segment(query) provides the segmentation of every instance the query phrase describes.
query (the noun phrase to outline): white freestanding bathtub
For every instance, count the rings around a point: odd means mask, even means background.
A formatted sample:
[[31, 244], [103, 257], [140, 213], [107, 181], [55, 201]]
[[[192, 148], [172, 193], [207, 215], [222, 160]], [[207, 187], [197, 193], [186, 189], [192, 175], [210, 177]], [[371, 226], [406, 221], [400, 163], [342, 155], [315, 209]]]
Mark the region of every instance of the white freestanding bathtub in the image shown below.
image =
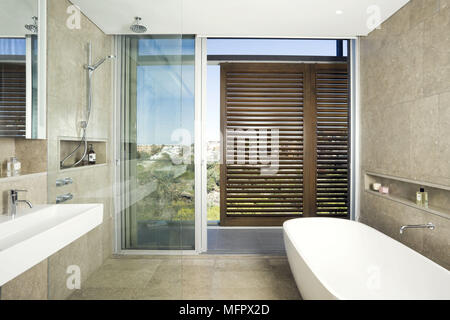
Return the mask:
[[450, 272], [437, 264], [397, 241], [364, 224], [348, 220], [332, 218], [301, 218], [287, 221], [283, 224], [285, 245], [290, 266], [296, 282], [303, 299], [450, 299]]

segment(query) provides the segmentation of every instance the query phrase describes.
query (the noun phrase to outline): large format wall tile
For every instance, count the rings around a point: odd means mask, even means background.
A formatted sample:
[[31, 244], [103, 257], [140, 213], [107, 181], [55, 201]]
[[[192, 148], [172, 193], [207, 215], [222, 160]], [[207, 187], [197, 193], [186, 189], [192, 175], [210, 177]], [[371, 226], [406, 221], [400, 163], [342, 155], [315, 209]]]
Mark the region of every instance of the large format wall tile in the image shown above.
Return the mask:
[[431, 18], [424, 21], [424, 57], [423, 62], [424, 84], [424, 93], [426, 96], [450, 91], [450, 7], [447, 7]]
[[47, 288], [47, 270], [48, 266], [47, 259], [38, 264], [4, 285], [1, 289], [1, 300], [46, 300], [48, 295]]
[[[449, 0], [412, 0], [367, 37], [361, 38], [361, 172], [370, 171], [450, 186], [450, 11]], [[449, 246], [449, 236], [450, 220], [385, 199], [365, 193], [363, 180], [361, 187], [361, 204], [360, 221], [381, 231], [448, 268], [450, 264]], [[424, 230], [409, 230], [403, 235], [399, 234], [400, 225], [433, 222], [437, 225], [436, 231]], [[437, 198], [443, 195], [435, 192], [429, 196]], [[446, 203], [444, 198], [440, 203]]]
[[15, 147], [15, 151], [17, 158], [21, 161], [22, 169], [22, 173], [30, 173], [47, 172], [47, 140], [36, 140], [20, 139], [16, 139]]
[[411, 21], [413, 23], [419, 23], [433, 16], [439, 11], [440, 7], [440, 0], [411, 0], [409, 5], [410, 9]]
[[[439, 153], [443, 159], [450, 159], [450, 102], [450, 92], [439, 95], [439, 117], [438, 115], [439, 123]], [[450, 168], [449, 161], [443, 161], [438, 164], [439, 166], [439, 176], [443, 177], [447, 177], [448, 181], [447, 185], [450, 184]]]
[[[82, 275], [82, 285], [89, 275], [96, 271], [112, 253], [113, 230], [112, 213], [113, 207], [112, 194], [111, 137], [113, 108], [112, 97], [112, 66], [110, 62], [105, 63], [95, 71], [92, 80], [93, 97], [92, 108], [87, 131], [88, 140], [101, 139], [106, 142], [106, 164], [59, 171], [59, 156], [58, 137], [72, 137], [76, 140], [80, 139], [82, 134], [79, 123], [86, 118], [87, 90], [87, 80], [85, 67], [88, 57], [87, 44], [92, 43], [92, 57], [93, 63], [112, 53], [112, 37], [106, 35], [82, 14], [80, 29], [71, 29], [67, 27], [66, 22], [69, 15], [66, 9], [72, 4], [65, 0], [48, 0], [48, 70], [47, 74], [48, 100], [48, 125], [49, 139], [48, 144], [49, 156], [48, 160], [49, 202], [54, 202], [57, 195], [71, 192], [74, 197], [69, 203], [104, 203], [104, 219], [101, 225], [56, 254], [49, 258], [49, 299], [65, 299], [73, 292], [66, 287], [67, 267], [73, 264], [80, 267]], [[54, 183], [57, 178], [72, 177], [73, 184], [56, 188]]]
[[436, 159], [440, 159], [439, 148], [439, 127], [438, 96], [433, 96], [424, 98], [411, 103], [410, 108], [411, 130], [410, 134], [411, 146], [411, 168], [412, 177], [419, 180], [426, 180], [432, 177], [435, 182], [439, 175], [439, 168], [435, 164]]

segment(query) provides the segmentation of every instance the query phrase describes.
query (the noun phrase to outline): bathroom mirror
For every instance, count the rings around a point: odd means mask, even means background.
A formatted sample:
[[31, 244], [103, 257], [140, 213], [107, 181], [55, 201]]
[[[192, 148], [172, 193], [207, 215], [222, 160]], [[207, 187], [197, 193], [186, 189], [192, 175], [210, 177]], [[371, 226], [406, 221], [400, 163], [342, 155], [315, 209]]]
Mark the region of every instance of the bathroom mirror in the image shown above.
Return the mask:
[[45, 52], [46, 0], [0, 0], [0, 138], [46, 139], [46, 101]]

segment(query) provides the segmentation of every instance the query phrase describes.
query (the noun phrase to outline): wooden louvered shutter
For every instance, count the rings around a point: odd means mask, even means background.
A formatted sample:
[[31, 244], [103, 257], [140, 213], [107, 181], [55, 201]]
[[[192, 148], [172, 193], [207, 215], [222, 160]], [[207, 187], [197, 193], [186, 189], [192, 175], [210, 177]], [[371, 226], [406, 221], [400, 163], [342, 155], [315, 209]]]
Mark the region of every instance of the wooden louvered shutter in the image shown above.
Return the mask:
[[[221, 225], [279, 225], [287, 219], [304, 216], [328, 216], [349, 217], [350, 168], [349, 113], [349, 78], [346, 64], [262, 64], [258, 63], [246, 64], [226, 64], [221, 65], [221, 126], [222, 137], [221, 194]], [[277, 173], [269, 175], [261, 175], [262, 164], [258, 162], [259, 145], [257, 139], [274, 138], [273, 134], [263, 133], [268, 129], [276, 129], [279, 148]], [[239, 155], [244, 162], [238, 163]]]
[[0, 137], [25, 137], [26, 115], [26, 68], [25, 64], [0, 63]]
[[349, 105], [349, 78], [346, 64], [335, 65], [315, 65], [314, 69], [316, 110], [316, 215], [348, 215], [349, 209], [350, 172]]
[[[278, 225], [289, 217], [301, 216], [303, 209], [303, 97], [304, 65], [298, 64], [221, 64], [222, 100], [222, 155], [224, 156], [221, 173], [221, 225]], [[261, 167], [268, 165], [259, 162], [261, 149], [256, 139], [267, 139], [269, 153], [273, 151], [270, 145], [276, 143], [279, 147], [277, 170], [274, 174], [261, 174]], [[239, 156], [246, 161], [239, 164]]]

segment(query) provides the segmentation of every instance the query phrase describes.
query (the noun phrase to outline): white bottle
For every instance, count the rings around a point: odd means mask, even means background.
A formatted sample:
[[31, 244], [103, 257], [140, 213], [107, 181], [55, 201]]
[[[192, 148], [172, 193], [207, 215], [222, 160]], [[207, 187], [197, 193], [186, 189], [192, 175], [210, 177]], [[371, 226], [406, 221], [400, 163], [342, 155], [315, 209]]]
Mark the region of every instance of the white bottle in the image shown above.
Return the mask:
[[6, 165], [6, 175], [7, 177], [11, 177], [12, 175], [12, 164], [10, 160], [7, 160]]
[[12, 175], [14, 176], [16, 176], [20, 175], [21, 168], [21, 164], [17, 159], [16, 157], [12, 157], [11, 159], [12, 167]]

